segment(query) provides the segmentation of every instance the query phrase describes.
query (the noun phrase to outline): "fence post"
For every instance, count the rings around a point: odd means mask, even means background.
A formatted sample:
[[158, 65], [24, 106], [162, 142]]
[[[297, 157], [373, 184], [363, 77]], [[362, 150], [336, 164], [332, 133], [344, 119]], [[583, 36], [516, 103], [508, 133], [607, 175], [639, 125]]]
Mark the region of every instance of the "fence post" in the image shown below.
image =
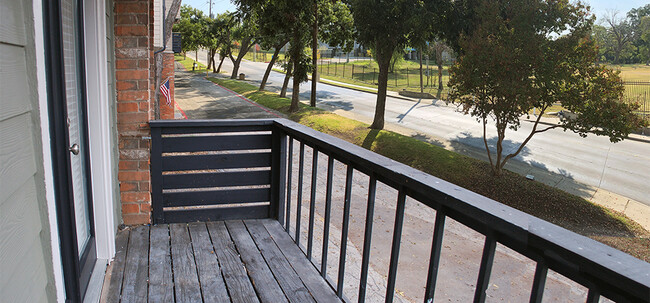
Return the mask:
[[287, 153], [287, 135], [279, 129], [274, 122], [272, 132], [272, 153], [271, 176], [271, 194], [269, 214], [269, 218], [275, 218], [280, 222], [284, 222], [285, 206], [286, 175], [287, 165], [286, 159]]
[[409, 76], [409, 70], [407, 66], [406, 71], [407, 87], [407, 88], [410, 87]]
[[361, 81], [364, 82], [365, 82], [365, 76], [366, 70], [365, 72], [366, 67], [364, 65], [363, 67], [363, 72]]
[[335, 63], [335, 78], [337, 75], [338, 64], [336, 63]]
[[156, 224], [159, 223], [164, 223], [164, 217], [162, 201], [162, 144], [161, 127], [151, 127], [151, 159], [150, 157], [151, 190], [152, 223]]
[[373, 84], [377, 82], [375, 80], [376, 76], [376, 70], [377, 69], [373, 68]]
[[354, 70], [355, 66], [356, 65], [352, 64], [352, 70], [351, 79], [354, 80]]

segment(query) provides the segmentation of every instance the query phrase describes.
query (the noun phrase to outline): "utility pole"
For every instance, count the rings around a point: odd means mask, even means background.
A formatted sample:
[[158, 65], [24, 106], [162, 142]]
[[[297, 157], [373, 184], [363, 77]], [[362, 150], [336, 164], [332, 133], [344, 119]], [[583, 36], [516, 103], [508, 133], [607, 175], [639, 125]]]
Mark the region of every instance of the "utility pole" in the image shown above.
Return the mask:
[[212, 0], [209, 0], [209, 17], [212, 18], [213, 18], [212, 15]]

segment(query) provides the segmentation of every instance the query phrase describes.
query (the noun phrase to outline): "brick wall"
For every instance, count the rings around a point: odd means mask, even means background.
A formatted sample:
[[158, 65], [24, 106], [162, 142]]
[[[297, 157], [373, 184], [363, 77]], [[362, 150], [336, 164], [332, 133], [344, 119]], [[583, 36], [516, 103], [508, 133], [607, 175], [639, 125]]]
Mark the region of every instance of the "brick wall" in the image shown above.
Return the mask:
[[[150, 146], [150, 132], [148, 121], [154, 118], [155, 102], [159, 102], [161, 119], [174, 119], [174, 103], [167, 105], [164, 97], [159, 93], [159, 100], [155, 100], [158, 88], [156, 83], [153, 38], [153, 0], [114, 0], [115, 29], [115, 37], [117, 116], [119, 159], [119, 168], [118, 177], [122, 210], [122, 218], [125, 225], [150, 224], [151, 213]], [[174, 83], [174, 59], [172, 53], [164, 53], [162, 80], [170, 78], [170, 89], [173, 101]]]
[[150, 223], [150, 202], [149, 145], [150, 131], [148, 125], [150, 117], [150, 49], [149, 28], [150, 6], [149, 1], [115, 0], [115, 63], [117, 99], [117, 121], [119, 149], [119, 170], [118, 177], [122, 207], [123, 222], [128, 225]]

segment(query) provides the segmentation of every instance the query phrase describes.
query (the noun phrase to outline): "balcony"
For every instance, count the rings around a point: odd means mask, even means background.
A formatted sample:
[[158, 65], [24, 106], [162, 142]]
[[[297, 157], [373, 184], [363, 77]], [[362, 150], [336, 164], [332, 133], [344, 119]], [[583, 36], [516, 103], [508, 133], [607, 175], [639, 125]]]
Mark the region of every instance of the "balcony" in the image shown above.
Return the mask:
[[481, 302], [495, 300], [540, 302], [544, 300], [583, 302], [615, 301], [646, 302], [650, 301], [650, 265], [614, 249], [354, 145], [284, 119], [270, 120], [151, 121], [152, 137], [151, 173], [153, 226], [128, 229], [118, 234], [118, 252], [110, 273], [110, 283], [105, 290], [107, 302], [161, 301], [166, 302], [213, 302], [232, 301], [291, 302], [378, 301], [394, 302], [446, 300]]

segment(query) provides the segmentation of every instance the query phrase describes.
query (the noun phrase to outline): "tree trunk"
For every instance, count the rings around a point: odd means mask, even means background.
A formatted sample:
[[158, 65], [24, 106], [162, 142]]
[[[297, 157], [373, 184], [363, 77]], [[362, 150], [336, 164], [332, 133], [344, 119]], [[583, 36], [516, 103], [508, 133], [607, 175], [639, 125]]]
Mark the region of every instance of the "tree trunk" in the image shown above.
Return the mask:
[[216, 71], [214, 72], [216, 73], [220, 73], [221, 68], [224, 61], [226, 57], [225, 56], [221, 56], [220, 61], [220, 63]]
[[300, 100], [299, 101], [300, 95], [299, 97], [300, 91], [300, 82], [299, 77], [293, 77], [293, 83], [291, 103], [289, 110], [290, 114], [299, 110], [299, 106]]
[[240, 48], [240, 52], [239, 52], [235, 61], [233, 61], [233, 70], [231, 75], [231, 79], [236, 79], [240, 66], [240, 64], [242, 60], [245, 55], [250, 49], [251, 47], [254, 43], [252, 43], [252, 38], [248, 38], [243, 40]]
[[442, 82], [443, 74], [443, 68], [442, 63], [438, 63], [438, 90], [442, 91], [443, 89], [443, 80]]
[[286, 45], [286, 41], [284, 43], [276, 45], [274, 53], [267, 67], [261, 83], [259, 88], [259, 92], [264, 90], [270, 74], [279, 54], [280, 50], [285, 43]]
[[311, 86], [310, 102], [310, 106], [316, 107], [316, 97], [318, 73], [317, 64], [318, 40], [318, 6], [317, 1], [319, 0], [314, 0], [314, 21], [312, 31], [312, 62], [313, 68]]
[[378, 84], [377, 99], [375, 113], [374, 117], [373, 122], [370, 127], [372, 129], [383, 129], [384, 125], [384, 120], [386, 101], [386, 97], [388, 77], [388, 73], [394, 48], [391, 48], [383, 53], [377, 51], [377, 60], [379, 67]]
[[216, 63], [215, 56], [217, 52], [217, 50], [215, 49], [212, 54], [212, 61], [213, 73], [217, 73]]
[[423, 71], [422, 56], [422, 52], [423, 51], [419, 50], [419, 57], [420, 71], [419, 69], [420, 77], [420, 87], [421, 91], [419, 92], [423, 93]]
[[207, 62], [206, 71], [209, 70], [212, 66], [212, 50], [210, 49], [208, 49], [207, 54], [208, 58], [207, 56]]
[[283, 83], [283, 85], [280, 93], [280, 97], [286, 97], [286, 94], [288, 86], [289, 81], [292, 75], [292, 73], [293, 65], [291, 64], [288, 65], [287, 69]]

